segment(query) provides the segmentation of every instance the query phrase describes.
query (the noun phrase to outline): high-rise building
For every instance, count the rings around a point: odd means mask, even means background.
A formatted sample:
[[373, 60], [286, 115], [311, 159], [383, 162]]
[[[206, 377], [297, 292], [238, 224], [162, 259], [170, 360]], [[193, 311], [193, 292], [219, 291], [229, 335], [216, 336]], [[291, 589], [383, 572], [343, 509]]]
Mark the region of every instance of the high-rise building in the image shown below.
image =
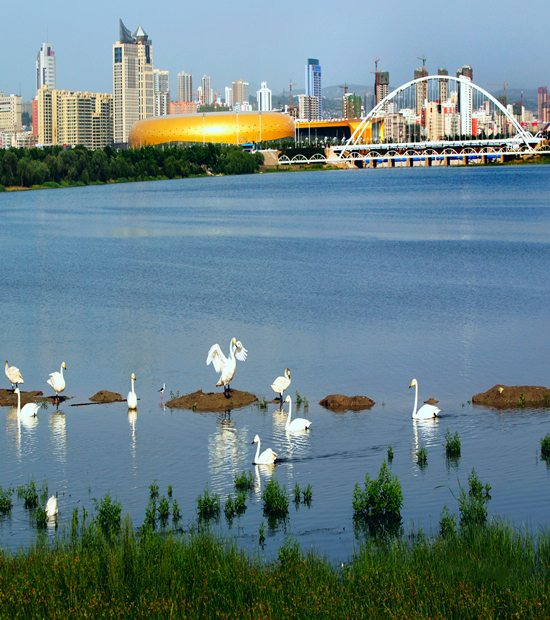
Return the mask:
[[113, 95], [100, 93], [77, 92], [53, 89], [44, 86], [38, 91], [37, 100], [39, 124], [38, 134], [40, 143], [44, 145], [64, 145], [73, 146], [79, 144], [83, 145], [90, 149], [102, 148], [113, 144]]
[[232, 87], [225, 87], [225, 106], [231, 109], [233, 108], [233, 91]]
[[[389, 93], [389, 72], [377, 72], [375, 80], [375, 94], [376, 104], [382, 101]], [[383, 111], [387, 112], [388, 106], [386, 102], [383, 107]]]
[[342, 114], [343, 118], [350, 119], [361, 118], [361, 96], [353, 94], [345, 93], [342, 99]]
[[21, 97], [16, 95], [4, 96], [4, 93], [0, 92], [0, 132], [4, 132], [8, 133], [21, 131]]
[[169, 82], [169, 71], [154, 69], [153, 72], [154, 96], [154, 116], [166, 116], [169, 112], [170, 95]]
[[44, 42], [37, 56], [36, 65], [36, 86], [37, 92], [43, 85], [47, 85], [50, 89], [56, 89], [55, 55], [50, 43]]
[[183, 71], [177, 74], [178, 96], [178, 102], [189, 102], [193, 100], [192, 74], [188, 74]]
[[318, 101], [318, 119], [322, 119], [322, 91], [321, 68], [318, 59], [312, 58], [308, 58], [307, 64], [305, 68], [305, 96], [316, 97]]
[[[415, 85], [415, 111], [416, 115], [420, 115], [427, 99], [427, 81], [423, 81]], [[424, 67], [415, 69], [414, 74], [414, 80], [424, 77], [428, 76], [428, 74]]]
[[[473, 92], [472, 86], [458, 83], [458, 101], [457, 110], [460, 115], [460, 135], [472, 135]], [[465, 65], [457, 70], [457, 77], [462, 77], [471, 82], [473, 81], [473, 72], [472, 67], [468, 65]]]
[[301, 120], [306, 120], [311, 121], [319, 119], [319, 108], [318, 110], [319, 101], [317, 97], [303, 94], [299, 94], [298, 97], [299, 104], [298, 107], [298, 118]]
[[[448, 101], [449, 93], [449, 84], [448, 79], [442, 78], [438, 80], [438, 95], [439, 103], [442, 104], [446, 103]], [[438, 76], [448, 76], [448, 70], [443, 68], [438, 68]]]
[[114, 102], [114, 140], [116, 145], [127, 143], [130, 129], [135, 122], [154, 116], [153, 44], [140, 25], [133, 36], [119, 19], [119, 39], [113, 46], [113, 80]]
[[245, 82], [241, 79], [232, 83], [233, 103], [233, 108], [238, 104], [246, 103], [247, 105], [249, 102], [249, 83]]
[[214, 103], [213, 90], [211, 86], [211, 76], [203, 75], [201, 82], [203, 103], [209, 105]]
[[550, 121], [549, 114], [549, 104], [548, 100], [547, 87], [538, 87], [538, 117], [539, 123], [546, 123]]
[[440, 103], [434, 102], [427, 102], [425, 113], [426, 119], [426, 135], [428, 141], [437, 141], [442, 139], [444, 135], [444, 118], [442, 112], [442, 107]]
[[272, 111], [272, 91], [267, 88], [267, 83], [262, 81], [260, 90], [257, 91], [257, 106], [259, 111]]

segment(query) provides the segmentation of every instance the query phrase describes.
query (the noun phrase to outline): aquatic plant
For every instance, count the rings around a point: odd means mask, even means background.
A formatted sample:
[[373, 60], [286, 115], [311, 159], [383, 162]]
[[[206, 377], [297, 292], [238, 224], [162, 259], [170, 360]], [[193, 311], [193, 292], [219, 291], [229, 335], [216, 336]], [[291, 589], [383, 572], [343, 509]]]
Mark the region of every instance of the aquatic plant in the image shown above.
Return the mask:
[[180, 396], [179, 390], [175, 393], [171, 391], [170, 392], [170, 401], [178, 399]]
[[179, 505], [176, 499], [174, 499], [172, 506], [172, 516], [173, 522], [177, 524], [181, 518], [181, 511], [179, 507]]
[[150, 499], [156, 499], [159, 495], [159, 486], [157, 483], [156, 478], [151, 484], [149, 487], [150, 491]]
[[216, 519], [219, 517], [220, 509], [220, 500], [217, 493], [211, 495], [207, 483], [203, 496], [199, 495], [197, 498], [197, 507], [199, 519], [204, 520]]
[[300, 407], [302, 404], [304, 399], [300, 396], [299, 392], [296, 389], [295, 395], [296, 393], [296, 403], [297, 407]]
[[13, 506], [12, 496], [13, 492], [13, 488], [9, 487], [4, 489], [0, 485], [0, 512], [3, 513], [9, 512]]
[[439, 532], [441, 537], [445, 538], [456, 535], [457, 516], [449, 511], [446, 503], [440, 516], [439, 527]]
[[389, 445], [387, 451], [387, 456], [388, 462], [391, 462], [393, 460], [394, 454], [393, 450], [391, 445]]
[[541, 457], [544, 459], [549, 459], [550, 457], [550, 432], [540, 439], [541, 449]]
[[448, 427], [445, 436], [446, 441], [445, 445], [446, 455], [448, 457], [459, 457], [461, 453], [461, 442], [457, 430], [452, 436]]
[[172, 485], [168, 485], [167, 494], [170, 499], [172, 498], [173, 491], [172, 489]]
[[248, 473], [243, 470], [242, 474], [238, 475], [235, 475], [234, 482], [235, 489], [238, 491], [249, 491], [253, 490], [254, 486], [254, 476], [250, 470]]
[[224, 507], [224, 512], [226, 517], [229, 522], [237, 515], [243, 514], [246, 510], [246, 497], [244, 492], [239, 492], [234, 499], [230, 493]]
[[293, 500], [297, 508], [300, 503], [301, 491], [298, 483], [295, 483], [294, 492], [293, 490], [294, 496], [294, 500]]
[[271, 478], [267, 484], [262, 494], [263, 510], [264, 515], [276, 518], [285, 518], [288, 514], [289, 498], [285, 486], [281, 489], [279, 483], [275, 478]]
[[170, 507], [169, 500], [164, 496], [162, 496], [159, 501], [158, 511], [160, 522], [164, 525], [168, 521], [170, 513]]
[[283, 569], [287, 567], [291, 564], [294, 565], [299, 560], [301, 560], [301, 555], [299, 543], [291, 536], [288, 536], [281, 547], [279, 548], [277, 561]]
[[518, 400], [518, 407], [521, 408], [525, 408], [526, 404], [526, 397], [525, 393], [521, 393]]
[[259, 544], [263, 547], [265, 543], [265, 525], [263, 521], [260, 523], [259, 530]]
[[460, 494], [458, 500], [460, 516], [460, 523], [461, 527], [466, 526], [480, 525], [485, 523], [487, 519], [487, 507], [491, 497], [489, 493], [491, 487], [487, 482], [484, 486], [480, 481], [474, 468], [468, 477], [469, 487], [468, 494], [459, 482], [460, 490]]
[[43, 505], [39, 505], [36, 509], [34, 513], [34, 517], [36, 522], [36, 526], [40, 529], [46, 528], [48, 520], [45, 508]]
[[122, 503], [112, 499], [109, 491], [99, 502], [95, 497], [93, 500], [95, 509], [97, 513], [96, 520], [99, 527], [104, 533], [112, 533], [117, 532], [120, 528]]
[[144, 527], [154, 530], [156, 526], [158, 511], [156, 500], [155, 498], [151, 497], [145, 511], [145, 516]]
[[427, 451], [423, 444], [422, 444], [419, 450], [416, 454], [417, 458], [417, 462], [420, 467], [426, 466], [427, 462]]
[[27, 485], [21, 485], [17, 487], [17, 497], [20, 499], [24, 499], [24, 507], [28, 509], [35, 508], [38, 504], [38, 495], [35, 482], [33, 477], [32, 477]]
[[264, 395], [263, 397], [257, 400], [256, 403], [255, 403], [259, 410], [267, 410], [268, 406], [267, 400], [266, 399]]
[[303, 497], [303, 503], [309, 507], [311, 506], [312, 498], [312, 489], [311, 484], [308, 484], [306, 488], [302, 491]]

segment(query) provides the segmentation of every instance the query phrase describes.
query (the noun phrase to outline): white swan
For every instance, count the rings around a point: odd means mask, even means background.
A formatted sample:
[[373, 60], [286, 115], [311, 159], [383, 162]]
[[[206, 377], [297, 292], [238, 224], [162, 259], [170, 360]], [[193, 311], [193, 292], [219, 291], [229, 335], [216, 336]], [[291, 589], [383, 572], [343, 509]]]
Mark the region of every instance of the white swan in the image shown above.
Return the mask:
[[5, 373], [12, 385], [12, 391], [20, 384], [24, 383], [23, 378], [18, 368], [14, 366], [9, 367], [7, 359], [5, 365]]
[[15, 392], [18, 398], [17, 415], [18, 418], [25, 418], [36, 417], [38, 409], [39, 409], [39, 405], [35, 403], [29, 403], [25, 404], [21, 410], [21, 403], [20, 392], [19, 388], [15, 388]]
[[137, 381], [136, 377], [134, 373], [132, 373], [131, 378], [131, 390], [128, 394], [127, 399], [128, 409], [132, 410], [136, 410], [137, 408], [137, 398], [136, 394], [134, 390], [134, 381]]
[[48, 519], [53, 518], [58, 514], [58, 506], [57, 499], [53, 494], [49, 499], [45, 507], [45, 509], [46, 515]]
[[59, 401], [59, 393], [63, 392], [66, 386], [66, 383], [63, 375], [63, 371], [66, 367], [65, 362], [62, 362], [59, 372], [54, 372], [49, 375], [51, 377], [46, 382], [52, 387], [56, 394], [56, 397]]
[[283, 402], [283, 394], [286, 389], [290, 386], [291, 381], [290, 374], [290, 369], [286, 368], [283, 376], [277, 377], [273, 384], [270, 386], [275, 393], [280, 395], [281, 405]]
[[417, 412], [418, 396], [418, 384], [416, 379], [413, 379], [409, 387], [409, 388], [415, 386], [415, 399], [414, 408], [412, 414], [412, 419], [430, 419], [438, 416], [440, 412], [439, 408], [432, 405], [424, 404]]
[[273, 464], [277, 458], [277, 454], [269, 447], [260, 454], [260, 445], [261, 447], [260, 439], [258, 435], [256, 435], [252, 443], [258, 443], [256, 454], [254, 460], [254, 464], [262, 465]]
[[291, 423], [292, 407], [292, 400], [289, 394], [284, 401], [289, 403], [289, 408], [287, 421], [285, 427], [285, 431], [296, 431], [309, 429], [311, 425], [310, 421], [304, 418], [296, 418]]
[[224, 386], [224, 393], [228, 394], [229, 390], [229, 385], [235, 374], [236, 368], [236, 360], [245, 362], [247, 354], [247, 350], [243, 346], [241, 342], [233, 338], [230, 342], [230, 350], [229, 357], [226, 358], [220, 348], [219, 344], [214, 344], [210, 349], [207, 356], [206, 364], [208, 365], [212, 362], [216, 372], [222, 373], [215, 387]]

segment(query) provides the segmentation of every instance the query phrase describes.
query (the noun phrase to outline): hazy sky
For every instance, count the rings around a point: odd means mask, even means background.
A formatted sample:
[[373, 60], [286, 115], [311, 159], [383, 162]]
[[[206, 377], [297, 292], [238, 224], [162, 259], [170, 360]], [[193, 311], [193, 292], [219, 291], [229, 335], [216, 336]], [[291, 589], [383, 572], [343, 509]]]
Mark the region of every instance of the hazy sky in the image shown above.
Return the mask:
[[118, 38], [120, 17], [133, 34], [140, 24], [153, 40], [154, 68], [170, 70], [171, 97], [176, 98], [177, 73], [184, 70], [193, 74], [195, 88], [203, 74], [211, 75], [213, 88], [224, 96], [224, 87], [241, 78], [251, 83], [251, 90], [263, 80], [276, 91], [288, 90], [289, 80], [297, 83], [296, 89], [304, 88], [304, 66], [308, 57], [320, 58], [323, 86], [373, 83], [374, 59], [380, 57], [379, 70], [390, 71], [390, 83], [394, 88], [413, 78], [413, 70], [422, 63], [416, 58], [425, 56], [429, 74], [444, 66], [452, 76], [463, 63], [473, 66], [474, 83], [486, 88], [490, 82], [508, 82], [511, 88], [550, 87], [550, 65], [548, 53], [548, 26], [550, 22], [550, 0], [415, 0], [372, 1], [280, 0], [270, 3], [249, 0], [184, 2], [140, 0], [78, 2], [63, 0], [48, 3], [32, 0], [24, 5], [14, 3], [4, 6], [2, 20], [3, 58], [0, 76], [0, 90], [8, 94], [21, 92], [25, 101], [35, 96], [35, 63], [38, 50], [47, 36], [56, 54], [57, 87], [70, 90], [112, 92], [112, 46]]

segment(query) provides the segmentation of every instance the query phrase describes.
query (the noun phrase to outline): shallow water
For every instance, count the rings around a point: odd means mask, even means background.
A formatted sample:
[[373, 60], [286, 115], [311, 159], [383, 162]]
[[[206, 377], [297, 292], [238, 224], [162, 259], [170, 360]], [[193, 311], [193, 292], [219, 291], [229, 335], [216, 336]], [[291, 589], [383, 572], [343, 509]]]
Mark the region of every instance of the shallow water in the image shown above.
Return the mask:
[[[156, 478], [162, 495], [170, 483], [182, 509], [184, 526], [196, 517], [196, 498], [207, 485], [225, 500], [237, 472], [253, 470], [257, 484], [245, 515], [230, 530], [245, 545], [255, 550], [262, 515], [260, 491], [272, 474], [290, 491], [296, 483], [313, 486], [312, 508], [290, 506], [288, 525], [268, 535], [267, 552], [275, 549], [289, 531], [302, 544], [336, 559], [349, 557], [356, 543], [352, 525], [353, 485], [377, 473], [391, 443], [395, 456], [391, 467], [403, 486], [405, 526], [436, 526], [444, 503], [456, 511], [455, 496], [473, 467], [492, 486], [489, 512], [530, 526], [548, 525], [550, 471], [538, 458], [541, 437], [550, 430], [548, 409], [495, 411], [469, 405], [471, 396], [496, 384], [548, 385], [547, 331], [550, 252], [549, 166], [489, 168], [368, 170], [255, 175], [2, 194], [0, 200], [3, 222], [0, 234], [2, 332], [0, 354], [22, 370], [26, 388], [48, 391], [47, 376], [66, 361], [67, 395], [73, 397], [59, 408], [40, 409], [36, 424], [19, 426], [12, 410], [2, 408], [7, 430], [1, 443], [0, 480], [2, 487], [47, 479], [50, 491], [59, 493], [60, 525], [68, 522], [75, 506], [93, 509], [93, 499], [112, 491], [137, 526], [143, 522], [151, 482]], [[217, 374], [205, 362], [209, 347], [217, 341], [226, 353], [233, 335], [250, 351], [246, 362], [239, 363], [232, 387], [271, 398], [270, 384], [288, 366], [293, 374], [289, 394], [307, 396], [312, 430], [306, 434], [285, 434], [283, 415], [253, 406], [224, 415], [162, 409], [158, 389], [166, 381], [165, 395], [215, 389]], [[15, 549], [37, 536], [19, 499], [10, 516], [0, 517], [0, 544]], [[377, 402], [371, 411], [331, 414], [316, 403], [328, 393], [365, 394]], [[137, 374], [138, 412], [130, 415], [122, 404], [75, 407], [103, 388], [127, 395], [132, 371]], [[437, 398], [443, 415], [438, 421], [412, 423], [413, 390], [407, 389], [414, 376], [419, 381], [419, 401]], [[253, 467], [255, 433], [283, 458], [274, 468]], [[454, 469], [447, 466], [443, 446], [446, 429], [460, 432], [463, 453]], [[428, 451], [428, 466], [421, 471], [413, 454], [423, 442]], [[219, 528], [228, 531], [222, 514]]]

